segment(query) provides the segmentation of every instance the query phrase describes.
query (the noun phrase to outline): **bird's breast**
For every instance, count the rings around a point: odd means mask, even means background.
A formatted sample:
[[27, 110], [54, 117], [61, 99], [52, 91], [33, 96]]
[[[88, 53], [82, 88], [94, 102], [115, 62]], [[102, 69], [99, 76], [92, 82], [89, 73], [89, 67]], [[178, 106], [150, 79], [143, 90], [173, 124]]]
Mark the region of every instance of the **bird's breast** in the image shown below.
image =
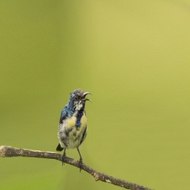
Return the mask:
[[77, 120], [76, 116], [73, 116], [69, 118], [66, 120], [67, 125], [66, 125], [68, 128], [73, 127], [76, 125], [76, 120]]
[[[69, 128], [75, 127], [77, 124], [77, 117], [75, 116], [73, 116], [69, 118], [66, 120], [67, 125], [66, 123], [66, 127]], [[87, 126], [87, 118], [85, 114], [85, 112], [80, 119], [80, 126], [76, 126], [78, 127], [80, 128], [81, 127], [82, 128]]]
[[66, 119], [64, 123], [60, 126], [61, 130], [59, 131], [59, 135], [60, 143], [61, 143], [63, 147], [71, 148], [75, 148], [79, 146], [84, 139], [86, 135], [87, 121], [86, 115], [84, 114], [83, 114], [80, 120], [80, 126], [77, 126], [77, 118], [76, 116], [72, 116], [72, 117]]

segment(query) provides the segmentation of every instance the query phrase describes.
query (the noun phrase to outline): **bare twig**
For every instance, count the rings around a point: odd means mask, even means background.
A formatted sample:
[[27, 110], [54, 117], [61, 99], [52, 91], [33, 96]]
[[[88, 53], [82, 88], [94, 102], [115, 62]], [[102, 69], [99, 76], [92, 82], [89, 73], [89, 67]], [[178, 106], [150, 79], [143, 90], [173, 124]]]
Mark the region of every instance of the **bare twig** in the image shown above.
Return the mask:
[[80, 162], [68, 157], [63, 157], [62, 159], [62, 155], [54, 152], [45, 151], [37, 150], [31, 150], [27, 149], [19, 148], [8, 146], [0, 146], [0, 157], [19, 157], [17, 156], [24, 157], [32, 157], [39, 158], [54, 159], [60, 161], [62, 161], [66, 163], [81, 169], [92, 175], [95, 179], [97, 182], [98, 180], [100, 181], [108, 183], [122, 187], [127, 189], [134, 190], [150, 190], [149, 188], [133, 183], [113, 177], [97, 171], [95, 170], [83, 163], [81, 164]]

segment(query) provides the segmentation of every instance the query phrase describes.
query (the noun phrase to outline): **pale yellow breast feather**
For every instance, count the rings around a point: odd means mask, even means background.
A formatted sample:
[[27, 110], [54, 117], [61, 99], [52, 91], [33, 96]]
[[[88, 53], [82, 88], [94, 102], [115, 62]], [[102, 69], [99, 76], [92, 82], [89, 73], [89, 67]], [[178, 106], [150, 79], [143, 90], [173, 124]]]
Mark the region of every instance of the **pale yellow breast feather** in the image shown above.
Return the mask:
[[66, 122], [67, 122], [67, 127], [74, 127], [76, 123], [76, 117], [74, 116], [70, 117], [72, 118], [68, 118]]

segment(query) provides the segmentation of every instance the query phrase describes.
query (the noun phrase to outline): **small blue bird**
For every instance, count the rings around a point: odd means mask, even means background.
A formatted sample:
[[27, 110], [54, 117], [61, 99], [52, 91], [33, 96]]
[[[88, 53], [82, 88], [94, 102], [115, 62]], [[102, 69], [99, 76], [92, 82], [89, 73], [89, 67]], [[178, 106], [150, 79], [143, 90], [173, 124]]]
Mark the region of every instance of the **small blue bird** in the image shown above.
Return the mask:
[[77, 149], [80, 159], [79, 161], [82, 163], [82, 157], [79, 148], [80, 144], [81, 145], [85, 138], [87, 133], [87, 119], [85, 111], [85, 107], [86, 101], [90, 101], [89, 100], [86, 96], [91, 93], [85, 92], [80, 89], [75, 89], [70, 95], [69, 101], [68, 102], [65, 106], [61, 112], [61, 114], [59, 124], [58, 135], [59, 143], [56, 149], [57, 151], [61, 151], [64, 150], [63, 155], [63, 157], [66, 156], [66, 149], [73, 148], [77, 148]]

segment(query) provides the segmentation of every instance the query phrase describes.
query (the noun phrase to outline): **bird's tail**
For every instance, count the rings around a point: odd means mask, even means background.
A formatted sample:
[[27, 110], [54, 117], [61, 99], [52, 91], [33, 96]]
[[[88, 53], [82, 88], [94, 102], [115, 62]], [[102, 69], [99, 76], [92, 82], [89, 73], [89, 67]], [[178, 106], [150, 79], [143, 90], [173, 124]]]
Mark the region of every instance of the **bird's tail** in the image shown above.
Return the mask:
[[56, 151], [62, 151], [63, 149], [59, 143], [56, 148]]

